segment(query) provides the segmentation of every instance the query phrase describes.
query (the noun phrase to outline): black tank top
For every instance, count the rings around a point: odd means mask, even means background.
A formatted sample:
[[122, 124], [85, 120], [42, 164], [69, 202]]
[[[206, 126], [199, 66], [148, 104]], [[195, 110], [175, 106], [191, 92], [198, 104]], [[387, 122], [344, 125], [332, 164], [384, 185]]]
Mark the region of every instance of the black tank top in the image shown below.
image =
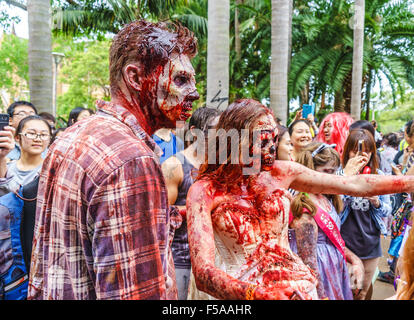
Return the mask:
[[[176, 230], [172, 244], [172, 250], [175, 267], [180, 268], [190, 268], [191, 266], [190, 255], [189, 250], [187, 228], [187, 221], [183, 219], [183, 222], [180, 228]], [[184, 157], [181, 153], [178, 158], [183, 160], [182, 166], [183, 172], [183, 179], [178, 189], [178, 193], [175, 205], [185, 206], [187, 194], [190, 187], [194, 181], [192, 177], [196, 174], [197, 169]]]

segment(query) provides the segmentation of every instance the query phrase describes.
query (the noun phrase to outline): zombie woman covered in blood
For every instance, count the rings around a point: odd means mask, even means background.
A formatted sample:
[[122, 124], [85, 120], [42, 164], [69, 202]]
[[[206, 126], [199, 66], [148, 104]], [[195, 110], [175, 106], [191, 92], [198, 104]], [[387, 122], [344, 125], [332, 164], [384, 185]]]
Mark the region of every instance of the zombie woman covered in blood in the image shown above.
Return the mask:
[[[317, 172], [291, 161], [275, 161], [276, 125], [272, 112], [257, 101], [246, 99], [233, 102], [222, 114], [217, 125], [217, 135], [208, 141], [208, 155], [215, 148], [215, 159], [208, 159], [200, 168], [198, 179], [190, 188], [187, 199], [187, 210], [188, 232], [193, 275], [190, 285], [189, 298], [196, 299], [317, 299], [316, 285], [317, 279], [315, 271], [303, 263], [301, 259], [290, 250], [288, 239], [288, 223], [290, 204], [290, 197], [287, 189], [291, 187], [298, 191], [327, 194], [346, 194], [364, 196], [414, 190], [414, 177], [401, 177], [366, 175], [345, 177]], [[233, 147], [229, 143], [223, 148], [221, 141], [230, 142], [232, 136], [227, 134], [237, 132], [241, 138], [238, 143], [239, 162], [231, 161]], [[247, 146], [249, 152], [247, 157], [242, 148]], [[242, 135], [242, 130], [248, 130], [249, 136]], [[259, 154], [259, 159], [253, 156]]]

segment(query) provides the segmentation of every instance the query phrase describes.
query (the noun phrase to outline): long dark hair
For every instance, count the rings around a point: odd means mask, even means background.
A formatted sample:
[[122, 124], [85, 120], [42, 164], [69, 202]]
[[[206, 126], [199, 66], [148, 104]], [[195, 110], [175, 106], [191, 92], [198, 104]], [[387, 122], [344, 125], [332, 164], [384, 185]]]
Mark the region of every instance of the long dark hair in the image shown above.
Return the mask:
[[[234, 102], [222, 113], [216, 126], [217, 134], [215, 137], [208, 140], [208, 150], [216, 149], [216, 158], [214, 163], [208, 163], [208, 151], [206, 155], [205, 163], [200, 167], [199, 174], [197, 179], [207, 179], [216, 181], [226, 187], [240, 183], [242, 178], [243, 166], [240, 162], [236, 164], [232, 164], [230, 160], [232, 153], [231, 138], [227, 135], [227, 145], [225, 149], [220, 148], [220, 142], [223, 138], [222, 136], [227, 134], [231, 129], [236, 130], [240, 138], [242, 135], [242, 129], [249, 129], [249, 142], [239, 141], [238, 150], [240, 155], [241, 143], [249, 143], [249, 146], [252, 146], [253, 140], [253, 128], [258, 119], [264, 115], [269, 114], [273, 115], [272, 111], [257, 101], [252, 99], [239, 99]], [[220, 163], [220, 152], [225, 153], [226, 163]]]
[[358, 141], [363, 139], [364, 145], [363, 152], [371, 152], [371, 158], [368, 163], [368, 165], [371, 169], [371, 173], [376, 173], [379, 167], [379, 161], [378, 163], [376, 144], [374, 138], [371, 133], [367, 130], [363, 129], [353, 129], [349, 134], [344, 146], [342, 157], [342, 165], [344, 169], [349, 159], [349, 155], [351, 151], [358, 152]]

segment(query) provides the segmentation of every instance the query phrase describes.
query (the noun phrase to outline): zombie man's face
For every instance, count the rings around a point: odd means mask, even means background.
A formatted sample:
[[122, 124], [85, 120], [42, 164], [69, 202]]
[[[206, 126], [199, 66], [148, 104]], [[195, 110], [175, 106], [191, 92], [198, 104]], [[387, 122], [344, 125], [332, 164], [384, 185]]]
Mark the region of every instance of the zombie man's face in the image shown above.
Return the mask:
[[254, 129], [258, 134], [258, 140], [254, 144], [253, 148], [260, 148], [261, 160], [261, 165], [263, 169], [267, 169], [272, 167], [276, 158], [276, 142], [278, 133], [275, 121], [271, 115], [263, 115], [258, 121]]
[[186, 121], [191, 115], [193, 101], [194, 101], [200, 98], [195, 85], [195, 71], [190, 62], [190, 58], [186, 55], [173, 54], [164, 67], [163, 72], [159, 75], [157, 90], [157, 103], [160, 110], [171, 123], [175, 124], [177, 120]]

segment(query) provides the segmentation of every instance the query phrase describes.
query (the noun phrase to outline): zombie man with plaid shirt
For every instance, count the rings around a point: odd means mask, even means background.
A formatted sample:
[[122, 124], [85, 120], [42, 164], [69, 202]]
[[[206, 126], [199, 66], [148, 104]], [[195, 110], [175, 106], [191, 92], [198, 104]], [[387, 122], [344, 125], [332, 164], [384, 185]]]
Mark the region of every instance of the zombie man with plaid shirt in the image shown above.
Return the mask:
[[175, 223], [175, 215], [169, 212], [167, 194], [158, 159], [160, 151], [150, 136], [159, 128], [173, 128], [178, 120], [185, 120], [189, 117], [193, 101], [199, 98], [195, 85], [194, 70], [189, 60], [197, 54], [197, 43], [191, 32], [182, 26], [155, 24], [144, 21], [136, 21], [124, 27], [114, 38], [110, 51], [110, 66], [111, 102], [97, 102], [97, 115], [78, 122], [66, 130], [52, 146], [44, 163], [40, 177], [28, 297], [30, 299], [177, 299], [174, 269], [169, 242], [171, 238], [170, 231]]

